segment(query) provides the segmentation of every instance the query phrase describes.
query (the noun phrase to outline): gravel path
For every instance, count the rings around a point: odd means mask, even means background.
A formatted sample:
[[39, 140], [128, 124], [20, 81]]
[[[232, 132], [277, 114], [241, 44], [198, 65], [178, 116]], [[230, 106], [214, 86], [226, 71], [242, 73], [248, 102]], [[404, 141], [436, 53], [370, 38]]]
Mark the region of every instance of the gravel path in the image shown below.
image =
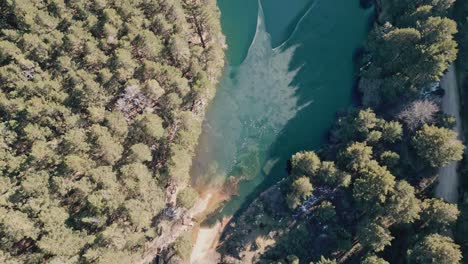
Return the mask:
[[[457, 119], [457, 123], [454, 129], [460, 137], [461, 133], [460, 103], [459, 96], [459, 91], [457, 85], [455, 66], [451, 65], [448, 71], [441, 81], [441, 86], [445, 91], [442, 103], [442, 110], [446, 113], [452, 115]], [[436, 196], [443, 199], [448, 202], [453, 203], [457, 203], [458, 197], [458, 177], [457, 170], [458, 162], [453, 162], [447, 166], [439, 169], [439, 181], [436, 190]]]

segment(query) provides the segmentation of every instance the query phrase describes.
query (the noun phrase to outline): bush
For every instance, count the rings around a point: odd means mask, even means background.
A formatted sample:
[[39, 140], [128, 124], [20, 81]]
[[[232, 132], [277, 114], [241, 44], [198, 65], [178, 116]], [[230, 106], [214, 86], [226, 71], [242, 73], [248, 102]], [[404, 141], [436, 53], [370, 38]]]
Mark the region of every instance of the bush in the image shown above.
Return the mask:
[[199, 196], [197, 191], [191, 187], [187, 187], [179, 192], [177, 195], [177, 206], [182, 207], [188, 209], [190, 209], [194, 206], [197, 201]]

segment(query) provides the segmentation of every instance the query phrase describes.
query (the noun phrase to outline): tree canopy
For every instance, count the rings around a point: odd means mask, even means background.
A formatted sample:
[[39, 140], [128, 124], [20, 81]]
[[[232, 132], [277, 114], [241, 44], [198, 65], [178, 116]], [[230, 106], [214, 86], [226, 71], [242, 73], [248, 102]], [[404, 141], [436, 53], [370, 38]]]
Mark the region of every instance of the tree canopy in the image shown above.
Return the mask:
[[464, 147], [461, 141], [457, 139], [457, 134], [454, 132], [446, 128], [442, 128], [431, 125], [424, 125], [421, 130], [417, 131], [415, 136], [413, 138], [413, 145], [421, 158], [433, 167], [441, 167], [447, 165], [453, 161], [458, 161], [462, 159]]
[[[340, 114], [330, 134], [328, 144], [318, 152], [302, 151], [292, 156], [290, 162], [290, 177], [282, 182], [287, 188], [280, 188], [293, 212], [292, 218], [281, 232], [281, 245], [287, 242], [293, 245], [287, 253], [299, 255], [302, 260], [312, 261], [323, 255], [318, 263], [336, 263], [325, 258], [330, 256], [340, 263], [367, 263], [383, 264], [392, 262], [423, 263], [461, 263], [460, 247], [450, 238], [440, 235], [448, 233], [460, 214], [457, 206], [432, 197], [432, 187], [436, 182], [438, 169], [462, 158], [464, 146], [452, 129], [457, 120], [441, 111], [438, 91], [434, 92], [447, 69], [456, 59], [458, 52], [457, 38], [461, 47], [462, 67], [468, 49], [466, 12], [468, 5], [459, 0], [453, 12], [449, 12], [456, 0], [376, 0], [377, 20], [369, 34], [361, 57], [359, 88], [362, 94], [362, 105]], [[305, 228], [308, 236], [307, 242], [297, 246], [296, 234]], [[461, 33], [457, 34], [457, 23], [448, 17], [457, 15]], [[278, 247], [269, 254], [276, 256], [282, 254], [279, 250], [286, 247]], [[311, 183], [314, 187], [312, 196], [308, 197]]]
[[451, 238], [439, 235], [440, 234], [432, 234], [425, 237], [420, 241], [408, 252], [409, 258], [409, 263], [422, 264], [455, 264], [460, 263], [462, 257], [459, 246], [453, 242]]
[[[161, 213], [165, 207], [176, 207], [173, 197], [166, 197], [165, 187], [177, 185], [178, 189], [188, 184], [188, 171], [201, 128], [201, 119], [204, 109], [194, 105], [205, 105], [213, 96], [215, 84], [223, 66], [223, 39], [220, 28], [216, 4], [211, 0], [197, 1], [157, 0], [119, 1], [115, 0], [33, 1], [12, 0], [0, 2], [0, 245], [0, 262], [31, 263], [124, 263], [137, 262], [145, 250], [145, 243], [156, 238]], [[180, 192], [178, 206], [191, 207], [196, 197], [189, 188]], [[176, 249], [184, 255], [184, 246], [180, 245]], [[195, 17], [192, 13], [193, 9], [199, 10]]]
[[419, 1], [399, 0], [397, 1], [382, 1], [383, 14], [389, 16], [387, 22], [380, 25], [376, 25], [369, 36], [367, 44], [368, 62], [362, 74], [363, 78], [360, 85], [360, 89], [363, 94], [364, 104], [370, 106], [380, 106], [384, 104], [393, 103], [402, 98], [413, 98], [416, 94], [429, 86], [434, 82], [438, 82], [449, 65], [455, 60], [458, 50], [454, 36], [457, 32], [457, 27], [454, 21], [445, 17], [454, 0], [423, 0]]

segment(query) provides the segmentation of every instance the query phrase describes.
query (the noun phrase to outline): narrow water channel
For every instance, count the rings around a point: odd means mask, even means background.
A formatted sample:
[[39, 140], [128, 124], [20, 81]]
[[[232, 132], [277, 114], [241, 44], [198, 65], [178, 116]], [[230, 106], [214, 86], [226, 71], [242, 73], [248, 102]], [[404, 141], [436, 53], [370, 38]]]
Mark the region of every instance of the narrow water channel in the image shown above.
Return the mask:
[[353, 59], [356, 50], [363, 45], [369, 26], [372, 9], [362, 9], [358, 0], [262, 0], [218, 0], [222, 16], [222, 26], [227, 39], [227, 65], [215, 98], [208, 110], [192, 171], [193, 184], [201, 191], [208, 188], [237, 193], [219, 211], [218, 216], [231, 216], [258, 193], [285, 176], [286, 161], [294, 153], [301, 150], [311, 150], [319, 148], [326, 139], [326, 133], [334, 121], [337, 111], [347, 108], [352, 102], [352, 90], [356, 71]]

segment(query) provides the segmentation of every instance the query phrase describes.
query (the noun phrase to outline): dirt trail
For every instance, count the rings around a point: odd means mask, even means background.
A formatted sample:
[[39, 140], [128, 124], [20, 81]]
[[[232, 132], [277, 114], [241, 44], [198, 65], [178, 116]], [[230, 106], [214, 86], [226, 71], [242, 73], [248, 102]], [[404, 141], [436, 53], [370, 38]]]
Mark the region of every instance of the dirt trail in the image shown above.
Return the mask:
[[[460, 137], [461, 133], [460, 102], [459, 97], [459, 93], [456, 76], [455, 66], [451, 65], [446, 74], [442, 79], [440, 83], [445, 92], [442, 103], [442, 110], [446, 113], [452, 115], [456, 118], [457, 123], [454, 129]], [[453, 162], [447, 166], [439, 169], [439, 181], [436, 190], [436, 196], [443, 199], [448, 202], [452, 203], [456, 203], [458, 199], [458, 179], [457, 168], [458, 162]]]

